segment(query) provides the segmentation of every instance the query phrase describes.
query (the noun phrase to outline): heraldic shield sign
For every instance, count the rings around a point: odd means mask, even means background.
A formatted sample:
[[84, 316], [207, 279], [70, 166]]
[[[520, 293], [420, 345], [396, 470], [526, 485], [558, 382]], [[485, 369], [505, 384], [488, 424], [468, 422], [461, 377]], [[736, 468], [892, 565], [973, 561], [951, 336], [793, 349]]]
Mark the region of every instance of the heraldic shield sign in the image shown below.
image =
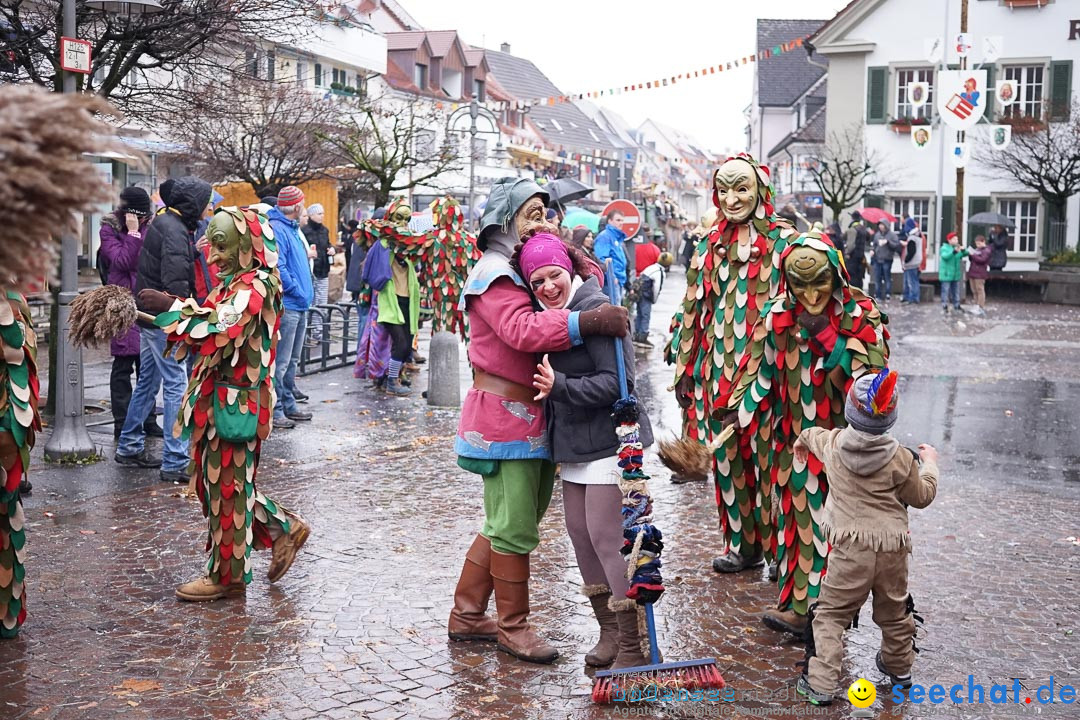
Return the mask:
[[938, 76], [938, 86], [935, 90], [937, 109], [942, 119], [948, 126], [958, 130], [967, 130], [973, 127], [982, 117], [985, 111], [987, 94], [986, 82], [987, 74], [985, 70], [967, 70], [965, 71], [939, 71]]

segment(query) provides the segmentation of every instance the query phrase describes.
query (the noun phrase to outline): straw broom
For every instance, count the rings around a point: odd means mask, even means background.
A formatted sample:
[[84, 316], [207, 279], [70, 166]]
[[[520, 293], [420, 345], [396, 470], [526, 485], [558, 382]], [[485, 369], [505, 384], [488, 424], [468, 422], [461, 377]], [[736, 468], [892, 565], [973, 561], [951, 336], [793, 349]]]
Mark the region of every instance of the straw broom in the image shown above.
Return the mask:
[[138, 320], [153, 323], [155, 316], [138, 310], [133, 294], [126, 288], [114, 285], [106, 285], [79, 295], [71, 304], [69, 331], [72, 342], [78, 347], [100, 346], [129, 332]]

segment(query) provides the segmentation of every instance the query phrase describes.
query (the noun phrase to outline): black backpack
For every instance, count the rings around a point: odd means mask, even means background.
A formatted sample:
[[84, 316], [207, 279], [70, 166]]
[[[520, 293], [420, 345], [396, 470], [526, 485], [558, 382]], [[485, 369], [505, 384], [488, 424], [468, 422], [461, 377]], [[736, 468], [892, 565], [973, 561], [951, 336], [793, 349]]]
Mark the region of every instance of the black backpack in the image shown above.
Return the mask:
[[107, 259], [103, 254], [100, 245], [96, 254], [96, 265], [102, 285], [108, 284], [109, 264]]

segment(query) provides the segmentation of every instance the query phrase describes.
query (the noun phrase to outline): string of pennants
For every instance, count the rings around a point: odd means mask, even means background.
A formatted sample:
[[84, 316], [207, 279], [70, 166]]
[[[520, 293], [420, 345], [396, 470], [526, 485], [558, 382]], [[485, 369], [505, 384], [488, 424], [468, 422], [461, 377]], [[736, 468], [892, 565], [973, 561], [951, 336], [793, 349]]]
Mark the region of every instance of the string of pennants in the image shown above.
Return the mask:
[[[809, 36], [805, 36], [761, 50], [756, 53], [716, 64], [666, 77], [602, 89], [556, 96], [540, 97], [507, 101], [488, 101], [479, 104], [492, 112], [517, 111], [534, 106], [547, 106], [587, 99], [594, 99], [626, 94], [632, 92], [652, 90], [675, 85], [679, 83], [738, 69], [759, 61], [763, 61], [775, 56], [787, 53], [802, 47]], [[683, 158], [663, 158], [669, 162], [695, 164], [711, 164], [713, 159]], [[441, 102], [435, 104], [438, 109], [448, 108], [452, 112], [469, 103], [450, 103]]]

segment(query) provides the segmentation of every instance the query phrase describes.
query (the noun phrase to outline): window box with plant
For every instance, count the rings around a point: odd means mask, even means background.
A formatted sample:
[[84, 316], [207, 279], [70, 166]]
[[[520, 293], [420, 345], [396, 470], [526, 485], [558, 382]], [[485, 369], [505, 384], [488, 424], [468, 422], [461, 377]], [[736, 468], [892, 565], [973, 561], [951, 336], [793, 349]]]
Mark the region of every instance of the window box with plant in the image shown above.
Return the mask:
[[1032, 134], [1044, 131], [1046, 128], [1044, 121], [1039, 117], [1027, 115], [1013, 115], [999, 118], [997, 122], [1011, 126], [1013, 135]]
[[925, 126], [929, 126], [931, 123], [929, 119], [924, 117], [904, 117], [894, 119], [889, 122], [890, 128], [895, 132], [899, 134], [910, 134], [913, 127]]

